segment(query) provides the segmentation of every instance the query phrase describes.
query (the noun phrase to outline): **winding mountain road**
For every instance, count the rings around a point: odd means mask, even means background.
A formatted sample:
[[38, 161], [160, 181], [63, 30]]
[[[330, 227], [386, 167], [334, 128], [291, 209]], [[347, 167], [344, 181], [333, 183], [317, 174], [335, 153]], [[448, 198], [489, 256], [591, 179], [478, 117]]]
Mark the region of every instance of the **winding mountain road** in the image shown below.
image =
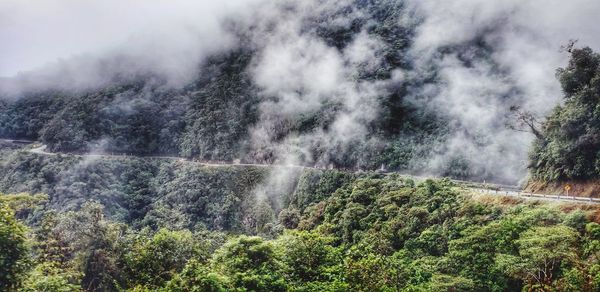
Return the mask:
[[[498, 196], [505, 196], [524, 199], [530, 199], [542, 201], [579, 203], [592, 204], [600, 204], [600, 198], [593, 198], [569, 196], [550, 194], [544, 194], [528, 192], [524, 192], [517, 186], [494, 184], [483, 184], [479, 182], [456, 180], [450, 179], [473, 193]], [[180, 161], [186, 163], [192, 163], [203, 166], [210, 167], [226, 167], [237, 166], [260, 167], [282, 167], [309, 169], [326, 170], [323, 168], [314, 167], [308, 166], [267, 164], [224, 162], [213, 162], [190, 160], [182, 157], [157, 155], [141, 156], [123, 154], [101, 153], [89, 153], [85, 154], [67, 153], [63, 155], [86, 158], [124, 158], [131, 157], [151, 159], [159, 159]], [[46, 145], [37, 144], [37, 141], [24, 140], [0, 139], [0, 142], [24, 145], [31, 145], [31, 148], [25, 148], [28, 152], [40, 155], [55, 156], [63, 153], [48, 152]], [[395, 173], [418, 180], [433, 179], [440, 179], [443, 177], [432, 177], [418, 176], [396, 172], [381, 172], [384, 174], [393, 174]]]

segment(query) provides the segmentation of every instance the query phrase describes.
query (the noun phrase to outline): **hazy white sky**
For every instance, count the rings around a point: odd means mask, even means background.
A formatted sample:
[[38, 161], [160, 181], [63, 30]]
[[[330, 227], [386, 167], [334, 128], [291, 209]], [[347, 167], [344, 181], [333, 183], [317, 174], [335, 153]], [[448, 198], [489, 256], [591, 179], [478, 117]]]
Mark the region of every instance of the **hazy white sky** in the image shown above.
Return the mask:
[[[102, 0], [1, 0], [0, 6], [0, 76], [12, 76], [19, 72], [38, 68], [50, 62], [83, 54], [99, 54], [111, 50], [129, 50], [139, 53], [137, 49], [155, 45], [162, 50], [180, 51], [184, 45], [193, 48], [224, 41], [226, 37], [221, 34], [218, 22], [224, 15], [246, 10], [250, 4], [260, 0]], [[473, 0], [436, 1], [432, 0], [410, 1], [428, 16], [417, 43], [418, 46], [436, 46], [443, 43], [459, 42], [469, 38], [485, 25], [511, 14], [507, 21], [525, 37], [532, 41], [557, 50], [559, 43], [565, 43], [569, 38], [580, 39], [580, 43], [596, 47], [600, 46], [600, 27], [597, 23], [597, 17], [600, 13], [600, 0], [574, 0], [570, 1], [550, 0], [501, 0], [497, 1]], [[191, 31], [202, 40], [187, 40]]]
[[[61, 58], [65, 59], [75, 55], [88, 54], [98, 54], [110, 50], [133, 50], [131, 46], [144, 49], [148, 46], [158, 46], [162, 49], [178, 50], [185, 46], [192, 48], [213, 43], [222, 39], [219, 35], [218, 21], [224, 14], [237, 10], [251, 1], [234, 0], [216, 1], [202, 0], [196, 1], [174, 0], [1, 0], [0, 6], [0, 76], [11, 76], [21, 71], [32, 70]], [[190, 32], [194, 33], [202, 39], [189, 41]]]

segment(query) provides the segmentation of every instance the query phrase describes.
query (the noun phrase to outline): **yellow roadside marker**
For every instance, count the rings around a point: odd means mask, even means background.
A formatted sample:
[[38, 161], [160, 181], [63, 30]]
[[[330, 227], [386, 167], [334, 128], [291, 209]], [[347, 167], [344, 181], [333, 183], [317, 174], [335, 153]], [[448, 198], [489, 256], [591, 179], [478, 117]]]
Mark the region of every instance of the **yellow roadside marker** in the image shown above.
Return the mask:
[[569, 191], [571, 188], [572, 187], [568, 184], [567, 183], [564, 187], [565, 192], [566, 190], [566, 194], [567, 196], [569, 195]]

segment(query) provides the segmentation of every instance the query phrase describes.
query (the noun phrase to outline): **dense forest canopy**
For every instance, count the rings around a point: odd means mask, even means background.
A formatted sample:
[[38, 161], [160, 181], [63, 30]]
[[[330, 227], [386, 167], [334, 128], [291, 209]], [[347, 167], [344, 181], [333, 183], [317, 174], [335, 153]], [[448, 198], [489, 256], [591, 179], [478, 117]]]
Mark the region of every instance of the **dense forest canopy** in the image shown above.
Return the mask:
[[[1, 195], [0, 223], [0, 245], [3, 249], [0, 265], [3, 289], [25, 291], [53, 290], [66, 291], [110, 291], [119, 290], [142, 291], [358, 291], [376, 290], [405, 291], [516, 291], [521, 290], [596, 291], [600, 286], [600, 263], [598, 257], [600, 242], [600, 226], [596, 222], [599, 210], [595, 207], [556, 206], [489, 198], [476, 198], [463, 194], [449, 181], [427, 181], [419, 183], [395, 176], [368, 175], [344, 177], [323, 173], [316, 177], [303, 179], [310, 195], [323, 192], [323, 198], [297, 196], [287, 201], [279, 214], [255, 214], [245, 218], [237, 225], [256, 220], [254, 228], [246, 231], [251, 236], [219, 231], [204, 225], [183, 228], [177, 221], [162, 220], [163, 225], [134, 228], [135, 218], [117, 221], [104, 217], [104, 206], [92, 200], [84, 203], [78, 211], [57, 213], [49, 208], [47, 196]], [[22, 222], [31, 221], [31, 228], [26, 228]]]
[[[265, 291], [358, 291], [383, 289], [413, 291], [509, 291], [552, 287], [564, 291], [594, 291], [600, 284], [598, 254], [598, 208], [594, 205], [556, 205], [472, 195], [451, 181], [416, 181], [398, 175], [332, 170], [270, 168], [243, 166], [201, 167], [191, 161], [161, 160], [130, 157], [92, 159], [67, 155], [48, 156], [9, 148], [2, 150], [0, 188], [9, 194], [0, 195], [1, 217], [0, 243], [3, 250], [3, 289], [25, 291], [48, 289], [99, 291], [227, 291], [234, 290]], [[286, 176], [284, 182], [276, 178], [281, 172]]]

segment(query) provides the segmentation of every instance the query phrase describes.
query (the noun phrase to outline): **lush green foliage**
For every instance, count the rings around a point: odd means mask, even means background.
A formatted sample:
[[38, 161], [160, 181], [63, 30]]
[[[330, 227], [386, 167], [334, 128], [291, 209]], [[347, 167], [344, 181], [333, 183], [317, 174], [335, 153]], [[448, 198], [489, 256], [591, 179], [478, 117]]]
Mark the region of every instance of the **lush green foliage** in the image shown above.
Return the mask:
[[[31, 253], [20, 251], [35, 266], [31, 270], [17, 269], [17, 283], [26, 291], [60, 288], [64, 291], [72, 291], [78, 287], [91, 291], [129, 290], [134, 291], [384, 291], [514, 291], [522, 290], [593, 291], [600, 288], [600, 225], [590, 221], [592, 209], [571, 208], [566, 212], [552, 206], [478, 199], [463, 195], [448, 181], [427, 181], [419, 183], [398, 177], [370, 174], [349, 176], [333, 172], [313, 181], [314, 187], [302, 186], [295, 199], [290, 199], [279, 213], [279, 221], [271, 221], [270, 232], [260, 237], [208, 230], [201, 226], [151, 229], [147, 227], [139, 229], [103, 216], [105, 210], [99, 203], [85, 202], [80, 210], [57, 214], [50, 210], [21, 213], [34, 218], [36, 212], [45, 213], [36, 220], [31, 220]], [[317, 189], [323, 192], [319, 200], [296, 200]], [[302, 180], [315, 179], [315, 173], [304, 174]], [[26, 208], [37, 208], [26, 204], [14, 204]], [[23, 201], [32, 200], [21, 194]]]
[[543, 137], [539, 137], [536, 141], [530, 155], [533, 178], [551, 181], [573, 179], [600, 178], [600, 56], [589, 48], [582, 49], [573, 49], [571, 53], [571, 60], [566, 68], [562, 68], [557, 71], [557, 76], [562, 86], [564, 94], [564, 105], [557, 106], [542, 125], [541, 133]]
[[27, 259], [28, 247], [26, 243], [26, 228], [22, 223], [18, 222], [14, 216], [14, 211], [4, 203], [0, 203], [0, 290], [5, 290], [17, 288], [20, 282], [23, 274], [27, 267]]
[[[253, 192], [255, 186], [264, 180], [264, 176], [268, 173], [268, 169], [249, 167], [227, 167], [217, 168], [203, 167], [187, 162], [134, 159], [125, 158], [121, 159], [92, 161], [73, 157], [48, 157], [15, 152], [2, 157], [3, 161], [0, 165], [0, 190], [12, 193], [23, 192], [48, 194], [48, 207], [60, 211], [76, 210], [88, 200], [93, 199], [107, 206], [107, 214], [112, 218], [128, 222], [137, 227], [148, 226], [154, 229], [163, 227], [174, 228], [192, 228], [199, 224], [214, 229], [251, 232], [256, 227], [242, 223], [245, 215], [255, 213]], [[34, 214], [40, 214], [31, 209]]]

